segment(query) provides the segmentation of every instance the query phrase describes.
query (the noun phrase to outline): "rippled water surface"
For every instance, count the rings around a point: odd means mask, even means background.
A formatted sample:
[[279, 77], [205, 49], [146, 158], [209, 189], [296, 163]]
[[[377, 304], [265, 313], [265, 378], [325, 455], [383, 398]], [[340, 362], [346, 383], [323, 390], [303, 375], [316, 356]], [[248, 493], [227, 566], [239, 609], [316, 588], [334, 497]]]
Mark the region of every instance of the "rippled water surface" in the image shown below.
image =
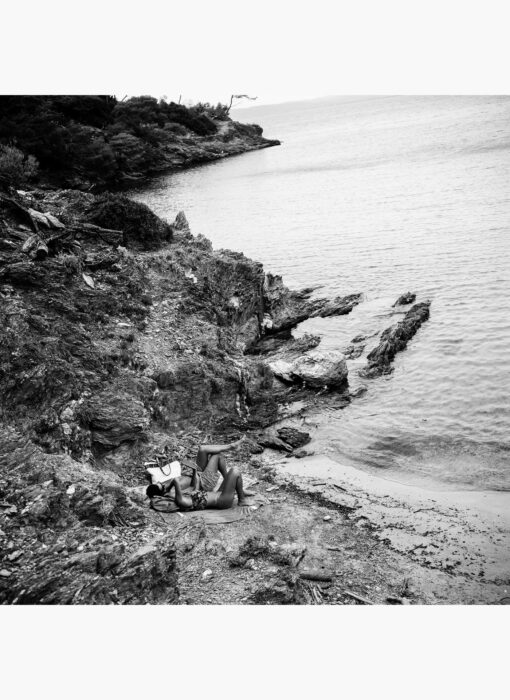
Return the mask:
[[[202, 232], [218, 247], [237, 249], [264, 263], [267, 270], [283, 274], [288, 286], [324, 285], [321, 294], [365, 293], [364, 302], [346, 317], [308, 321], [298, 331], [320, 332], [323, 348], [344, 349], [356, 334], [371, 334], [366, 352], [377, 342], [377, 334], [400, 318], [390, 307], [399, 295], [411, 289], [419, 299], [432, 299], [431, 317], [397, 359], [393, 375], [365, 382], [369, 391], [343, 411], [326, 411], [315, 418], [317, 444], [339, 460], [371, 471], [384, 469], [387, 475], [407, 482], [427, 477], [449, 486], [510, 489], [510, 394], [509, 234], [510, 230], [510, 98], [500, 97], [379, 97], [373, 98], [338, 98], [240, 110], [234, 116], [243, 121], [261, 123], [267, 136], [281, 138], [283, 146], [243, 155], [159, 179], [133, 195], [170, 220], [183, 208], [195, 233]], [[356, 369], [364, 363], [364, 356], [349, 364], [351, 383], [357, 385]]]

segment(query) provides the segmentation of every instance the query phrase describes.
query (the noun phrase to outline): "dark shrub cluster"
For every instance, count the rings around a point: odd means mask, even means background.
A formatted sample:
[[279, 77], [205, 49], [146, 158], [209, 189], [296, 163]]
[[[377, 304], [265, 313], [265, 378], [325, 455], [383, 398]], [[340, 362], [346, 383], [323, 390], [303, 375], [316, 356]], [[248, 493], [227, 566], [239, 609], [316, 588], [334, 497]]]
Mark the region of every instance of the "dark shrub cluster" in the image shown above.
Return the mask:
[[87, 217], [90, 222], [105, 228], [122, 230], [124, 234], [123, 242], [125, 246], [134, 248], [151, 249], [158, 248], [163, 242], [172, 240], [172, 227], [157, 216], [144, 204], [136, 202], [122, 195], [108, 193], [100, 196], [95, 200], [93, 208]]

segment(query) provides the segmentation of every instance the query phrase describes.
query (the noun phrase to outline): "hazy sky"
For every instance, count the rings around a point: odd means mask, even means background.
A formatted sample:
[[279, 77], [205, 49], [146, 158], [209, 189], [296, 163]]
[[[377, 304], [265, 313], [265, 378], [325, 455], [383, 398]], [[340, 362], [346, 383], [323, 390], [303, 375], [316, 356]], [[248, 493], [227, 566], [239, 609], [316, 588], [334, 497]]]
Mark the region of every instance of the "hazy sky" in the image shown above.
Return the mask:
[[23, 45], [20, 50], [18, 31], [4, 31], [0, 45], [0, 61], [10, 69], [1, 72], [0, 87], [1, 92], [104, 92], [118, 95], [148, 94], [186, 100], [225, 101], [236, 92], [259, 96], [257, 104], [336, 94], [508, 92], [508, 57], [507, 24], [498, 14], [505, 3], [489, 0], [482, 3], [452, 0], [428, 0], [420, 3], [401, 0], [307, 1], [185, 0], [108, 2], [104, 0], [88, 0], [86, 4], [72, 4], [56, 0], [30, 4], [30, 22], [26, 22], [26, 3], [10, 4], [3, 9], [2, 19], [4, 28], [23, 26]]

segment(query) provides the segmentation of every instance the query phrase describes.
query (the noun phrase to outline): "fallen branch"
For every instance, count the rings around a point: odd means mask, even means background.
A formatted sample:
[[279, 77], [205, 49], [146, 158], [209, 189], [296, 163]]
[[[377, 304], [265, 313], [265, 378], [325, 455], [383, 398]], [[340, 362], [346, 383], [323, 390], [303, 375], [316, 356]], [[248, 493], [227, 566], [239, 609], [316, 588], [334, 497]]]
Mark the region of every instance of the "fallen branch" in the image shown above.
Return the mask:
[[323, 600], [321, 593], [317, 586], [312, 586], [311, 588], [313, 596], [318, 604], [322, 604]]
[[73, 234], [78, 235], [84, 235], [87, 237], [98, 237], [106, 243], [115, 246], [122, 245], [124, 234], [122, 230], [110, 229], [103, 228], [93, 224], [81, 222], [69, 227], [68, 227]]
[[348, 590], [344, 590], [344, 595], [346, 595], [364, 604], [370, 605], [374, 605], [374, 602], [370, 600], [369, 599], [359, 595]]
[[30, 226], [35, 233], [38, 233], [39, 231], [37, 223], [31, 215], [29, 211], [12, 198], [0, 194], [0, 202], [14, 210], [23, 221]]

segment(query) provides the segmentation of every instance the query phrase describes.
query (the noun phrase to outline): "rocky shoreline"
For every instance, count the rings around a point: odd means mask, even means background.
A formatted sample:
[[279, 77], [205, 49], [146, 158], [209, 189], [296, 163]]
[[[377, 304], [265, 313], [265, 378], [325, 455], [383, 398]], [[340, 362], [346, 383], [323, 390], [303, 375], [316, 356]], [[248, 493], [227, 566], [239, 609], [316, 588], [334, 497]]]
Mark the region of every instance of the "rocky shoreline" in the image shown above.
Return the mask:
[[[356, 596], [376, 602], [497, 601], [507, 584], [500, 571], [485, 583], [479, 572], [438, 565], [433, 590], [425, 584], [432, 567], [387, 539], [373, 508], [358, 513], [359, 492], [348, 479], [322, 490], [309, 473], [310, 435], [301, 428], [305, 413], [326, 402], [339, 409], [355, 400], [361, 389], [350, 390], [348, 360], [366, 354], [366, 339], [355, 338], [349, 353], [321, 353], [319, 336], [292, 337], [292, 329], [309, 317], [347, 314], [364, 299], [361, 291], [333, 299], [317, 297], [314, 289], [294, 291], [240, 253], [213, 249], [207, 238], [192, 235], [182, 212], [171, 225], [157, 218], [148, 208], [119, 195], [94, 195], [74, 190], [10, 191], [0, 195], [0, 320], [3, 330], [0, 358], [0, 603], [195, 603], [214, 602], [289, 603], [362, 602]], [[149, 509], [143, 487], [143, 462], [157, 454], [184, 446], [191, 454], [200, 442], [224, 440], [241, 431], [249, 436], [236, 460], [267, 504], [250, 518], [217, 530], [175, 516], [169, 520]], [[390, 371], [392, 361], [428, 317], [430, 303], [404, 297], [404, 319], [384, 332], [376, 349], [368, 354], [369, 371], [363, 378]], [[323, 570], [323, 578], [310, 582], [307, 571]], [[210, 595], [203, 597], [206, 578]]]

